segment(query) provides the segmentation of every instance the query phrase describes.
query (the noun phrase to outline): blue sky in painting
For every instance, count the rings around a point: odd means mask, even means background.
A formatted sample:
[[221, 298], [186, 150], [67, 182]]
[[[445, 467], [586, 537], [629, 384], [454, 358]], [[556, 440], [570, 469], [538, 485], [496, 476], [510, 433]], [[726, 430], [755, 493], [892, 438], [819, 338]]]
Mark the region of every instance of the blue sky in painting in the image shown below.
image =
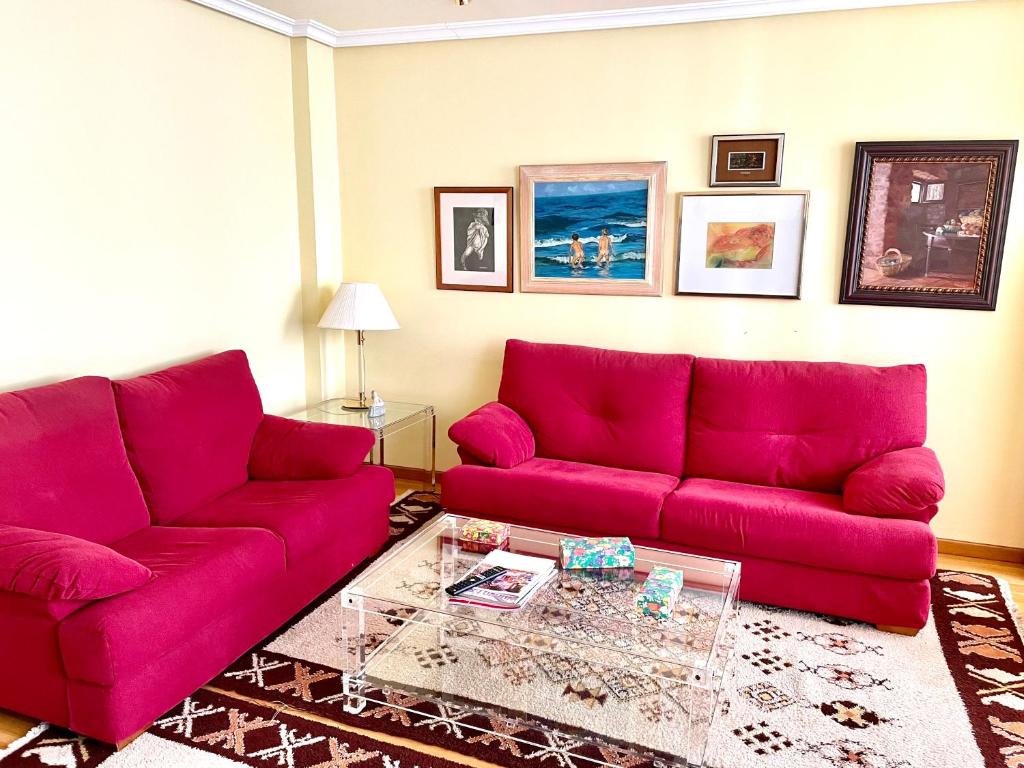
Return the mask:
[[535, 185], [534, 194], [536, 198], [619, 193], [646, 190], [648, 186], [648, 180], [632, 180], [626, 181], [560, 182], [540, 182]]

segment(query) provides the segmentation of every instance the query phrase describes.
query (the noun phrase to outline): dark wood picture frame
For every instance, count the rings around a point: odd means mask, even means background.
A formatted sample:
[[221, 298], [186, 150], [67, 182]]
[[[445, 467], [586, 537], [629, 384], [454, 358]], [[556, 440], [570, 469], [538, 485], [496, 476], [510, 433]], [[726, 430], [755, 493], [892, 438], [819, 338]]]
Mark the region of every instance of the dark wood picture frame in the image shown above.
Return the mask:
[[[710, 145], [710, 160], [709, 187], [781, 187], [785, 133], [764, 133], [762, 134], [746, 134], [712, 135]], [[744, 168], [729, 169], [730, 153], [763, 153], [763, 166], [754, 169]]]
[[[840, 304], [858, 304], [987, 310], [995, 310], [1018, 144], [1018, 140], [858, 142], [855, 148], [852, 184], [839, 298]], [[973, 286], [971, 289], [914, 285], [908, 281], [906, 285], [866, 285], [862, 279], [872, 169], [876, 162], [926, 164], [989, 163], [991, 167], [986, 183]], [[918, 193], [922, 202], [943, 202], [924, 200], [925, 191], [922, 187]], [[947, 183], [943, 190], [943, 198], [950, 194]], [[922, 232], [928, 243], [929, 257], [932, 240]]]
[[[513, 187], [434, 187], [435, 251], [435, 272], [437, 289], [512, 293], [514, 289], [513, 264], [514, 211], [513, 196]], [[443, 257], [442, 244], [441, 197], [446, 194], [482, 194], [505, 195], [506, 246], [504, 258], [506, 279], [503, 285], [479, 285], [445, 282], [443, 274], [442, 261]], [[494, 255], [496, 267], [499, 262], [500, 255], [496, 242]]]

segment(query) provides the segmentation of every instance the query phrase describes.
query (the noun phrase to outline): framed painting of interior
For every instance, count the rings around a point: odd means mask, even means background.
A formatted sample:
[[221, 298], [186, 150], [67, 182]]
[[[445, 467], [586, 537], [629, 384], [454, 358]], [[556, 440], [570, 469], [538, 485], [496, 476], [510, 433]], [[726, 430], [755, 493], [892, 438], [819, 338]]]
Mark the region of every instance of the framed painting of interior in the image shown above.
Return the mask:
[[438, 289], [507, 292], [513, 292], [513, 250], [512, 235], [513, 207], [511, 187], [434, 187], [436, 284]]
[[715, 135], [711, 141], [711, 161], [709, 187], [745, 186], [765, 187], [781, 185], [784, 142], [784, 133], [767, 134]]
[[666, 179], [666, 162], [640, 162], [579, 165], [520, 166], [520, 287], [523, 292], [635, 295], [661, 295], [663, 226]]
[[853, 178], [839, 303], [995, 310], [996, 300], [1018, 141], [1006, 141], [962, 141], [864, 142], [856, 144]]

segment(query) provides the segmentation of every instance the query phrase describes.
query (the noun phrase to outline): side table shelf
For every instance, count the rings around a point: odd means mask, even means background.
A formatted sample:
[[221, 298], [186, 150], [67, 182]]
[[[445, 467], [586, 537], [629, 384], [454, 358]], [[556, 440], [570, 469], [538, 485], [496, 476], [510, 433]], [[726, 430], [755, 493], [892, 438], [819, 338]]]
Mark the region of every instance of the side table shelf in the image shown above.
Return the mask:
[[[292, 417], [297, 419], [314, 422], [363, 427], [371, 430], [375, 436], [379, 465], [385, 465], [385, 439], [414, 426], [421, 425], [430, 430], [429, 475], [431, 488], [436, 490], [436, 413], [433, 405], [390, 401], [385, 401], [385, 414], [371, 418], [366, 410], [358, 411], [344, 410], [341, 398], [327, 400]], [[369, 457], [373, 463], [373, 449]]]

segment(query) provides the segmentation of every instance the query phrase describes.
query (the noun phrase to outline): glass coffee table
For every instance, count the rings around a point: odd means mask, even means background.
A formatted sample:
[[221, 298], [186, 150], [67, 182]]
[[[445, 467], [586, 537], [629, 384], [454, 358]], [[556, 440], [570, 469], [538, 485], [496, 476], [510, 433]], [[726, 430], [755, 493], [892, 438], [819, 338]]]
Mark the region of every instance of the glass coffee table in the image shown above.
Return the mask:
[[[348, 713], [376, 716], [399, 709], [459, 730], [467, 741], [495, 742], [517, 754], [559, 753], [598, 765], [631, 765], [638, 754], [676, 766], [704, 766], [713, 751], [710, 738], [735, 644], [735, 602], [741, 569], [738, 563], [637, 546], [635, 568], [610, 571], [559, 570], [519, 608], [510, 612], [450, 602], [443, 588], [462, 577], [484, 555], [460, 550], [457, 535], [468, 518], [447, 514], [434, 519], [376, 561], [341, 591], [344, 705]], [[658, 620], [636, 614], [635, 599], [649, 570], [659, 564], [684, 572], [684, 586], [671, 619]], [[513, 524], [510, 539], [512, 552], [558, 559], [561, 534]]]

